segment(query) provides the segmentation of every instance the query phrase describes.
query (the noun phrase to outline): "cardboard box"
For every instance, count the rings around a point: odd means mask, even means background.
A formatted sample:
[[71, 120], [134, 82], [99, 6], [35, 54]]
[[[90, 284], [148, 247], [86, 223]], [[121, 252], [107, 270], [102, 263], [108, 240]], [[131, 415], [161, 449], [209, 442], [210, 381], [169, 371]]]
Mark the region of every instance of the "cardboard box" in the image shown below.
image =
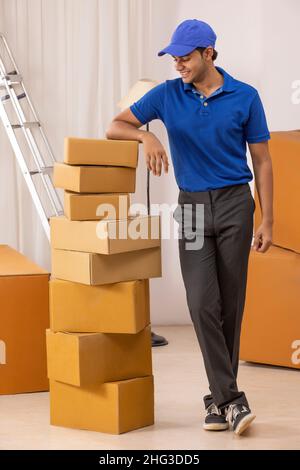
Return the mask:
[[82, 284], [56, 279], [50, 280], [50, 326], [53, 331], [84, 332], [121, 333], [137, 333], [147, 326], [150, 322], [149, 279], [114, 283], [101, 286], [89, 286]]
[[55, 187], [79, 193], [135, 193], [136, 174], [135, 168], [106, 166], [79, 166], [69, 165], [62, 163], [54, 163], [53, 181]]
[[6, 245], [0, 245], [0, 394], [13, 394], [48, 390], [49, 386], [46, 365], [46, 350], [45, 331], [49, 326], [49, 303], [48, 284], [49, 274], [24, 256]]
[[75, 333], [53, 332], [47, 329], [47, 353], [48, 377], [53, 380], [81, 387], [108, 382], [152, 375], [151, 340], [151, 327], [149, 325], [138, 333], [134, 334], [104, 333]]
[[245, 308], [242, 326], [240, 353], [241, 360], [296, 368], [300, 368], [300, 318], [299, 314], [300, 296], [300, 255], [291, 251], [273, 246], [264, 253], [259, 253], [252, 250], [250, 254]]
[[78, 429], [82, 429], [113, 434], [119, 434], [154, 424], [154, 384], [153, 375], [141, 378], [137, 378], [121, 381], [111, 382], [87, 388], [81, 388], [59, 382], [50, 381], [50, 420], [52, 425]]
[[161, 247], [156, 247], [147, 249], [130, 252], [121, 253], [109, 256], [97, 254], [63, 250], [56, 249], [52, 250], [52, 273], [55, 278], [77, 282], [88, 285], [94, 285], [109, 284], [124, 281], [161, 277], [162, 273], [161, 258]]
[[[269, 147], [272, 160], [274, 184], [273, 211], [274, 215], [273, 234], [273, 244], [281, 247], [290, 249], [300, 253], [300, 221], [299, 210], [300, 204], [299, 185], [300, 163], [300, 129], [294, 131], [272, 132]], [[258, 197], [257, 188], [255, 191], [255, 197], [256, 207], [254, 221], [256, 230], [261, 222], [261, 211]]]
[[51, 230], [51, 244], [52, 248], [78, 251], [108, 255], [149, 248], [160, 246], [160, 216], [140, 216], [134, 218], [118, 220], [84, 221], [71, 221], [65, 217], [52, 217], [50, 222]]
[[90, 220], [99, 220], [104, 218], [111, 219], [120, 219], [128, 217], [130, 205], [130, 198], [129, 194], [122, 193], [114, 194], [109, 193], [101, 194], [79, 194], [66, 191], [64, 193], [64, 213], [67, 218], [71, 220], [83, 221]]
[[64, 162], [67, 164], [84, 165], [106, 165], [136, 168], [138, 161], [138, 141], [120, 140], [96, 139], [79, 138], [71, 137], [66, 137], [64, 141], [65, 148], [64, 157]]

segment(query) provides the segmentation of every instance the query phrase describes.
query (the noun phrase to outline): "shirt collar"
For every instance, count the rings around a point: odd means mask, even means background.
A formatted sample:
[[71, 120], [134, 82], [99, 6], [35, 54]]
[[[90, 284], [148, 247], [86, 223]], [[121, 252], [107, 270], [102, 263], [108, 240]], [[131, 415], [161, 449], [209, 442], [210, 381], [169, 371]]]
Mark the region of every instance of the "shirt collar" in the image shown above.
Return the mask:
[[[236, 80], [222, 68], [219, 66], [215, 66], [218, 71], [222, 74], [224, 78], [224, 82], [222, 86], [221, 85], [222, 91], [229, 92], [234, 91], [236, 88]], [[194, 90], [196, 89], [192, 83], [183, 83], [183, 86], [185, 91], [190, 90]]]

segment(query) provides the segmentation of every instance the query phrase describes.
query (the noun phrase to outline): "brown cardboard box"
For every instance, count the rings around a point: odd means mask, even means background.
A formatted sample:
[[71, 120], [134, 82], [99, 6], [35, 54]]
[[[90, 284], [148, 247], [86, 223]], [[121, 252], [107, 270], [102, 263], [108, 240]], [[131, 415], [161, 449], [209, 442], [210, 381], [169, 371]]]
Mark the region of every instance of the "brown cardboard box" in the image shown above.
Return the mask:
[[[83, 221], [90, 220], [99, 220], [105, 217], [109, 219], [120, 219], [128, 217], [128, 211], [130, 207], [130, 198], [129, 194], [120, 193], [116, 194], [107, 193], [103, 194], [79, 194], [66, 191], [64, 193], [64, 212], [66, 217], [71, 220]], [[102, 206], [104, 204], [108, 204], [112, 206], [112, 210], [109, 206], [106, 207]], [[109, 210], [106, 214], [105, 211], [109, 208]], [[98, 211], [98, 216], [97, 213], [97, 207]], [[103, 210], [98, 210], [103, 208]], [[101, 208], [99, 208], [100, 204]]]
[[[51, 244], [52, 248], [103, 254], [108, 255], [149, 248], [160, 246], [160, 216], [140, 216], [134, 218], [118, 220], [86, 221], [71, 221], [65, 217], [52, 217], [50, 222], [51, 230]], [[142, 235], [144, 238], [140, 236], [135, 239], [131, 237], [135, 235], [134, 227], [137, 227], [137, 235]]]
[[299, 314], [300, 296], [300, 255], [291, 251], [273, 246], [271, 246], [266, 253], [259, 253], [252, 250], [250, 254], [245, 308], [242, 326], [240, 353], [241, 360], [296, 368], [300, 368], [300, 318]]
[[136, 172], [135, 168], [106, 166], [81, 166], [69, 165], [62, 163], [54, 163], [53, 181], [55, 187], [79, 193], [135, 193]]
[[52, 250], [52, 273], [55, 278], [91, 285], [109, 284], [124, 281], [161, 277], [162, 273], [161, 258], [161, 247], [152, 248], [116, 254], [110, 256], [91, 253], [87, 253], [75, 251], [61, 250], [56, 249]]
[[[300, 129], [294, 131], [272, 132], [269, 147], [272, 160], [274, 183], [274, 198], [273, 211], [274, 215], [273, 236], [273, 243], [278, 246], [290, 249], [300, 253], [300, 214], [299, 210], [300, 204], [299, 185], [300, 163]], [[257, 229], [261, 222], [261, 213], [257, 190], [256, 189], [255, 194], [256, 209], [255, 212], [255, 229]]]
[[138, 333], [134, 334], [98, 333], [75, 333], [53, 332], [47, 329], [47, 353], [48, 377], [53, 380], [81, 387], [108, 382], [152, 375], [151, 340], [151, 329], [149, 325]]
[[82, 284], [56, 279], [50, 280], [50, 326], [53, 331], [84, 332], [121, 333], [137, 333], [147, 326], [150, 322], [149, 287], [149, 280], [147, 279], [116, 283], [97, 286], [89, 286]]
[[45, 331], [49, 326], [49, 308], [48, 285], [49, 274], [18, 252], [6, 245], [0, 245], [0, 394], [13, 394], [48, 390], [48, 383], [46, 365], [46, 350]]
[[138, 141], [118, 140], [96, 139], [79, 138], [71, 137], [66, 137], [64, 142], [65, 148], [64, 157], [64, 161], [66, 164], [87, 165], [105, 165], [129, 167], [136, 168], [138, 161]]
[[50, 381], [50, 419], [52, 425], [81, 429], [113, 434], [119, 434], [154, 424], [154, 384], [153, 375], [146, 377], [106, 383], [85, 388], [81, 388], [59, 382]]

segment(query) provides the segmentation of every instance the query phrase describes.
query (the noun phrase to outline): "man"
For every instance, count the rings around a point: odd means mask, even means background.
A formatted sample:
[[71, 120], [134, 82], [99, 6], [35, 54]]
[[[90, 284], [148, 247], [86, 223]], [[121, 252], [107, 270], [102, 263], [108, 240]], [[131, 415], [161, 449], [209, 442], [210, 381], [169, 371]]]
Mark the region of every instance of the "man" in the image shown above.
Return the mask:
[[188, 307], [202, 353], [211, 392], [203, 397], [206, 413], [204, 430], [226, 430], [230, 426], [236, 434], [241, 434], [255, 418], [249, 406], [245, 393], [237, 388], [240, 334], [245, 298], [248, 262], [253, 232], [253, 215], [255, 207], [249, 184], [253, 176], [247, 164], [246, 142], [250, 150], [262, 214], [262, 222], [256, 231], [253, 248], [261, 253], [266, 252], [272, 242], [273, 210], [273, 184], [272, 165], [267, 142], [270, 138], [263, 107], [257, 89], [232, 77], [223, 68], [213, 65], [218, 53], [215, 49], [216, 34], [207, 23], [194, 19], [182, 22], [173, 33], [169, 46], [159, 52], [159, 56], [168, 53], [174, 58], [176, 70], [181, 74], [181, 78], [165, 81], [151, 90], [126, 110], [115, 117], [107, 131], [106, 138], [136, 140], [143, 143], [147, 166], [154, 175], [161, 175], [162, 165], [168, 173], [168, 158], [163, 146], [153, 133], [139, 130], [141, 126], [154, 119], [162, 119], [167, 130], [176, 181], [179, 187], [178, 208], [183, 211], [190, 206], [194, 217], [198, 204], [204, 204], [204, 242], [202, 248], [195, 250], [187, 249], [187, 238], [185, 228], [182, 223], [182, 236], [179, 240], [179, 254]]

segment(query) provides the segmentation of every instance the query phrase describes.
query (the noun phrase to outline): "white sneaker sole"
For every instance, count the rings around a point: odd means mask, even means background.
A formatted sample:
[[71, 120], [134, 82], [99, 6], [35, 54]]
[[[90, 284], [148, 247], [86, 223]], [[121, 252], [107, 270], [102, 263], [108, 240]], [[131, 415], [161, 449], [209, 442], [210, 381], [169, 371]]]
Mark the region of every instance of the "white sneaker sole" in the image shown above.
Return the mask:
[[256, 417], [257, 416], [251, 413], [250, 413], [242, 419], [239, 423], [237, 427], [234, 431], [235, 434], [240, 435], [246, 430], [251, 423]]
[[203, 427], [205, 430], [214, 431], [218, 431], [225, 430], [229, 428], [229, 424], [227, 423], [205, 423], [204, 422]]

